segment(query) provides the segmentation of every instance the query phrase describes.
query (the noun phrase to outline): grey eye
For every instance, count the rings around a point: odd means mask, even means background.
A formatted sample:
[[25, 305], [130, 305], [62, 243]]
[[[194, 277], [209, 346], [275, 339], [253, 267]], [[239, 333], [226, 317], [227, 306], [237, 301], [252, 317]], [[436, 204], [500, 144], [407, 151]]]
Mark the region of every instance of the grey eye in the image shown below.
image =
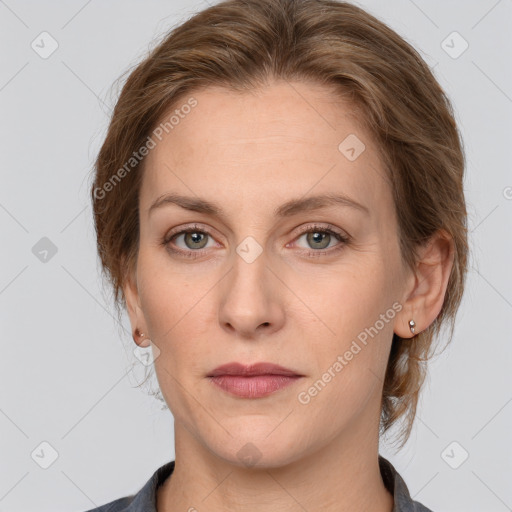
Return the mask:
[[307, 234], [307, 241], [311, 246], [312, 248], [321, 249], [325, 249], [329, 244], [331, 240], [331, 234], [319, 231], [314, 231]]
[[199, 231], [190, 231], [188, 232], [184, 232], [177, 237], [176, 240], [183, 236], [186, 248], [191, 249], [201, 249], [205, 247], [207, 243], [209, 235], [206, 233]]

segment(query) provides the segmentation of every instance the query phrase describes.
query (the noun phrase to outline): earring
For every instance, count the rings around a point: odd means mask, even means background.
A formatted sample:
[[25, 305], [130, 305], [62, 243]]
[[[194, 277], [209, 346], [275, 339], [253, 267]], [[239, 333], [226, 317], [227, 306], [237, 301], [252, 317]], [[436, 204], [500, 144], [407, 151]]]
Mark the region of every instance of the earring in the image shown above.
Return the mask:
[[412, 334], [415, 334], [415, 325], [416, 325], [414, 321], [414, 320], [411, 319], [409, 322], [409, 326]]
[[138, 328], [136, 328], [134, 333], [133, 338], [136, 344], [139, 344], [139, 342], [137, 342], [136, 337], [142, 338], [146, 335], [144, 333], [140, 333], [140, 332]]

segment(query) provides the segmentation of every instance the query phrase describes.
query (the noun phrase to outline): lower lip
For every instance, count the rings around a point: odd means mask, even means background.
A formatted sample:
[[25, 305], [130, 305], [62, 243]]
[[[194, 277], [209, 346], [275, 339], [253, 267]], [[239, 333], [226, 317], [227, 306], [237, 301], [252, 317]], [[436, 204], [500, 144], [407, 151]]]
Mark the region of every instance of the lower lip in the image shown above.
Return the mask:
[[258, 398], [270, 395], [270, 394], [288, 386], [300, 379], [300, 376], [266, 375], [262, 375], [249, 377], [230, 375], [223, 375], [215, 377], [209, 377], [210, 381], [214, 384], [227, 392], [240, 397], [247, 398]]

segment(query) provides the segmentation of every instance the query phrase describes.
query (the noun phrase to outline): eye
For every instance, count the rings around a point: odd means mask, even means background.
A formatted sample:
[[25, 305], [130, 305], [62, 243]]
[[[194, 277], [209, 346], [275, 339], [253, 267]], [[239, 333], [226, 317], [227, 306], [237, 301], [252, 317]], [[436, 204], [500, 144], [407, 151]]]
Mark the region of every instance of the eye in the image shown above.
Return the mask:
[[[208, 237], [212, 238], [209, 232], [194, 225], [189, 228], [181, 230], [177, 232], [174, 231], [166, 235], [162, 241], [162, 244], [171, 252], [186, 257], [195, 258], [202, 255], [206, 251], [207, 247]], [[180, 239], [181, 239], [184, 246], [177, 245]]]
[[180, 237], [183, 237], [183, 241], [186, 245], [186, 249], [202, 249], [206, 247], [207, 241], [208, 233], [197, 230], [192, 231], [184, 231], [173, 238], [178, 241]]
[[[309, 225], [300, 228], [302, 235], [296, 240], [299, 240], [304, 237], [308, 246], [315, 250], [306, 250], [305, 252], [309, 255], [315, 257], [334, 252], [343, 248], [350, 240], [348, 236], [343, 234], [332, 226]], [[339, 243], [332, 246], [331, 243], [337, 240]]]

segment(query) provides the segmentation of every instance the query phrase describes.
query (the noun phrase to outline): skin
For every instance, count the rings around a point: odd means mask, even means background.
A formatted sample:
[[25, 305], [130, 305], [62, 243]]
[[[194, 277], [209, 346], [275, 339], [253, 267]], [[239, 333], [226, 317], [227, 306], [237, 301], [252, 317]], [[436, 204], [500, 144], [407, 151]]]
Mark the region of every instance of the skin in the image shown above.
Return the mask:
[[[397, 224], [391, 192], [373, 139], [350, 114], [350, 106], [320, 84], [274, 81], [260, 90], [241, 94], [212, 87], [193, 94], [199, 104], [167, 134], [147, 156], [140, 196], [140, 241], [137, 265], [124, 286], [131, 326], [147, 335], [135, 342], [147, 347], [149, 338], [159, 351], [154, 363], [159, 385], [175, 421], [175, 471], [157, 491], [158, 512], [190, 511], [281, 511], [392, 512], [393, 498], [383, 484], [378, 465], [378, 433], [382, 388], [393, 332], [405, 338], [412, 337], [407, 321], [415, 319], [417, 333], [427, 328], [441, 311], [453, 257], [453, 242], [441, 233], [422, 249], [414, 272], [400, 259]], [[300, 381], [258, 400], [235, 397], [214, 386], [206, 376], [216, 367], [235, 360], [246, 364], [263, 361], [279, 364], [305, 375]], [[397, 302], [402, 307], [334, 378], [307, 404], [299, 403], [298, 394], [310, 388], [345, 353], [359, 334], [372, 325]], [[344, 193], [368, 208], [369, 214], [340, 204], [316, 211], [301, 211], [288, 218], [275, 218], [273, 210], [289, 200], [324, 193]], [[149, 206], [163, 194], [171, 192], [215, 201], [223, 210], [222, 217], [189, 211], [171, 203], [148, 214]], [[346, 244], [333, 237], [323, 242], [296, 230], [314, 223], [325, 229], [327, 223], [351, 237]], [[367, 147], [355, 161], [348, 160], [337, 147], [349, 134], [355, 134]], [[165, 247], [161, 240], [172, 230], [191, 228], [190, 223], [210, 232], [203, 241], [181, 234]], [[261, 247], [262, 253], [249, 264], [235, 249], [250, 235]], [[252, 465], [246, 464], [237, 454], [250, 442], [258, 449]], [[192, 260], [168, 251], [169, 246], [191, 253], [203, 246], [203, 253]], [[306, 252], [332, 251], [319, 257]]]

